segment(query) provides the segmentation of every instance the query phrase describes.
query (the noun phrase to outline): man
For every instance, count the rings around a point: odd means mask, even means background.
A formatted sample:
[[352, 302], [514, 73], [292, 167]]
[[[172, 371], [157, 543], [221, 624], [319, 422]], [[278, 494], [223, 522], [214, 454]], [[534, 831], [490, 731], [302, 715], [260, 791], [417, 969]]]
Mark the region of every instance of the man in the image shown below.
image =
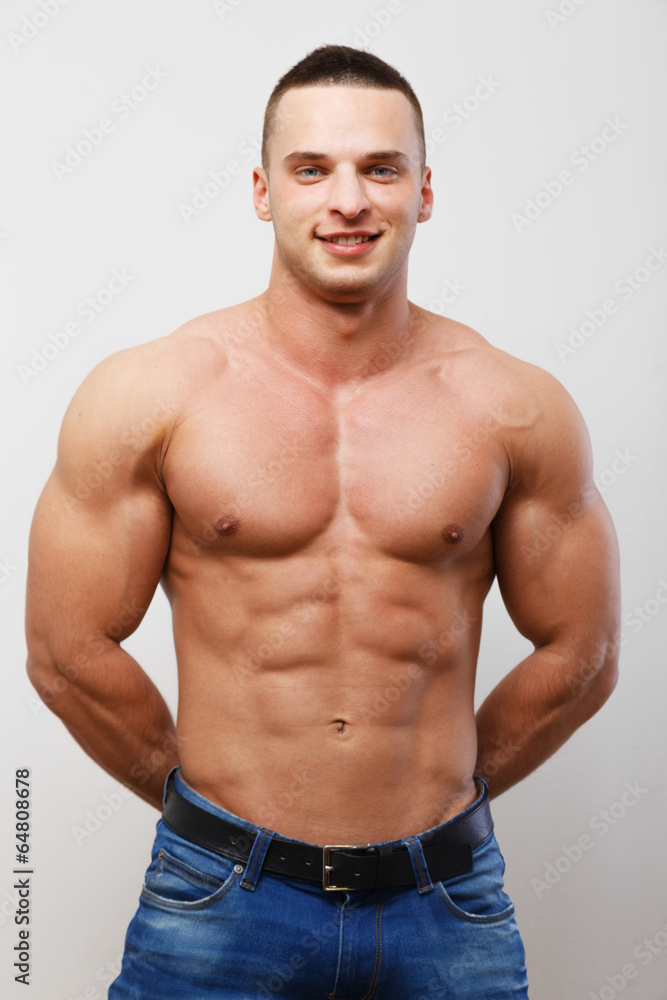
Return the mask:
[[[444, 997], [495, 1000], [528, 996], [523, 948], [502, 879], [504, 865], [492, 831], [488, 801], [533, 771], [606, 701], [616, 681], [618, 605], [616, 544], [607, 512], [594, 486], [587, 433], [572, 400], [552, 377], [493, 348], [477, 332], [407, 301], [408, 254], [418, 224], [431, 216], [432, 196], [419, 103], [406, 80], [376, 56], [328, 45], [312, 53], [280, 79], [267, 107], [262, 164], [253, 175], [256, 215], [275, 226], [275, 252], [268, 291], [252, 301], [198, 318], [167, 337], [113, 355], [93, 371], [74, 398], [63, 423], [57, 465], [40, 499], [32, 532], [28, 607], [29, 677], [88, 754], [158, 809], [166, 802], [138, 910], [128, 931], [123, 967], [109, 997], [166, 1000], [183, 997]], [[172, 605], [180, 687], [177, 731], [157, 689], [120, 643], [136, 629], [160, 579]], [[474, 716], [473, 696], [483, 603], [495, 574], [512, 620], [536, 650], [505, 676]], [[164, 761], [153, 773], [139, 763], [150, 757]]]

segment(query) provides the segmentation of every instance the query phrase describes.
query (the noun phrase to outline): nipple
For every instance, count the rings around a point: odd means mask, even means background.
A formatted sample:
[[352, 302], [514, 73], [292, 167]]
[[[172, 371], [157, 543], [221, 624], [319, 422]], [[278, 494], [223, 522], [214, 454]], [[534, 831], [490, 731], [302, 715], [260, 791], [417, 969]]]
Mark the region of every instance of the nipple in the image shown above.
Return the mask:
[[233, 534], [238, 530], [239, 522], [235, 516], [229, 514], [224, 516], [215, 523], [213, 527], [217, 534], [222, 535], [229, 535]]
[[465, 538], [463, 528], [455, 524], [451, 524], [442, 529], [441, 535], [444, 540], [455, 544], [460, 542]]

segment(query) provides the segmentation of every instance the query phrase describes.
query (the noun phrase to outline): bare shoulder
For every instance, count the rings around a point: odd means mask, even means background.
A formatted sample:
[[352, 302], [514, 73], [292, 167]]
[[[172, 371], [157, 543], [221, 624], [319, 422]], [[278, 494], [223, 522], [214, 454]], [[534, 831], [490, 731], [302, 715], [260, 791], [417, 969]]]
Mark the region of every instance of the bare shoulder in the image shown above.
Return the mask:
[[467, 384], [470, 392], [482, 392], [495, 405], [499, 405], [510, 423], [524, 419], [534, 426], [537, 417], [547, 420], [571, 418], [578, 410], [572, 398], [563, 385], [545, 369], [516, 357], [493, 345], [475, 329], [457, 321], [420, 310], [425, 316], [435, 335], [436, 356], [444, 375], [455, 375]]
[[[228, 365], [233, 346], [256, 328], [259, 309], [250, 302], [202, 315], [190, 320], [168, 335], [116, 352], [97, 364], [84, 380], [72, 399], [64, 417], [59, 444], [58, 464], [65, 467], [71, 459], [79, 466], [83, 461], [98, 462], [109, 454], [126, 456], [134, 462], [161, 454], [175, 428], [186, 416], [206, 385], [218, 381]], [[116, 465], [123, 466], [127, 463], [118, 459]]]
[[437, 353], [438, 365], [443, 377], [466, 402], [483, 412], [488, 423], [497, 433], [508, 453], [513, 470], [528, 478], [531, 471], [539, 468], [543, 470], [558, 463], [585, 465], [590, 464], [590, 443], [583, 418], [574, 400], [559, 380], [541, 367], [520, 359], [493, 345], [475, 329], [439, 315], [430, 321], [441, 346]]
[[235, 345], [244, 343], [258, 327], [261, 314], [254, 300], [202, 315], [187, 322], [168, 335], [116, 352], [98, 363], [85, 379], [73, 399], [74, 409], [92, 402], [97, 413], [108, 415], [115, 410], [119, 415], [137, 413], [156, 403], [170, 398], [176, 407], [193, 387], [202, 388], [202, 378], [213, 379], [228, 365], [230, 353]]

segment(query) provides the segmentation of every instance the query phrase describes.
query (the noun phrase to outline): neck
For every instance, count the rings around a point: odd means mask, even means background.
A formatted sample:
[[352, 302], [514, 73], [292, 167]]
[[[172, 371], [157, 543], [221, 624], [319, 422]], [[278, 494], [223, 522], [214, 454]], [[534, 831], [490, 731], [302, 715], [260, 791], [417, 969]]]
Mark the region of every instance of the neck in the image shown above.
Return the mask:
[[405, 357], [414, 323], [414, 309], [407, 299], [407, 269], [394, 277], [389, 286], [365, 300], [356, 302], [338, 302], [325, 299], [300, 283], [293, 275], [284, 275], [274, 267], [268, 289], [260, 298], [266, 318], [265, 339], [274, 357], [286, 363], [307, 377], [329, 388], [351, 383], [357, 384], [392, 367]]

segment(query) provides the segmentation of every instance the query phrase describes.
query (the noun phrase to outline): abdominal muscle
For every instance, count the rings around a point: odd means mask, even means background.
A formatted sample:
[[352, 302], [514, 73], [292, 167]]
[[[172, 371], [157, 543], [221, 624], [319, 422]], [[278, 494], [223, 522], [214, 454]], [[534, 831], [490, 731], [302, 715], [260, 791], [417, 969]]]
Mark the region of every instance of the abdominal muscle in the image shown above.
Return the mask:
[[[344, 581], [330, 561], [294, 556], [286, 560], [223, 560], [209, 553], [197, 563], [196, 572], [172, 572], [167, 589], [172, 604], [179, 669], [178, 742], [183, 778], [198, 792], [234, 814], [283, 835], [317, 844], [377, 842], [416, 834], [451, 818], [475, 800], [476, 733], [473, 706], [474, 677], [481, 623], [481, 605], [489, 582], [460, 568], [449, 573], [387, 559], [370, 566], [366, 558], [362, 576], [348, 557]], [[172, 548], [172, 567], [180, 563]]]

